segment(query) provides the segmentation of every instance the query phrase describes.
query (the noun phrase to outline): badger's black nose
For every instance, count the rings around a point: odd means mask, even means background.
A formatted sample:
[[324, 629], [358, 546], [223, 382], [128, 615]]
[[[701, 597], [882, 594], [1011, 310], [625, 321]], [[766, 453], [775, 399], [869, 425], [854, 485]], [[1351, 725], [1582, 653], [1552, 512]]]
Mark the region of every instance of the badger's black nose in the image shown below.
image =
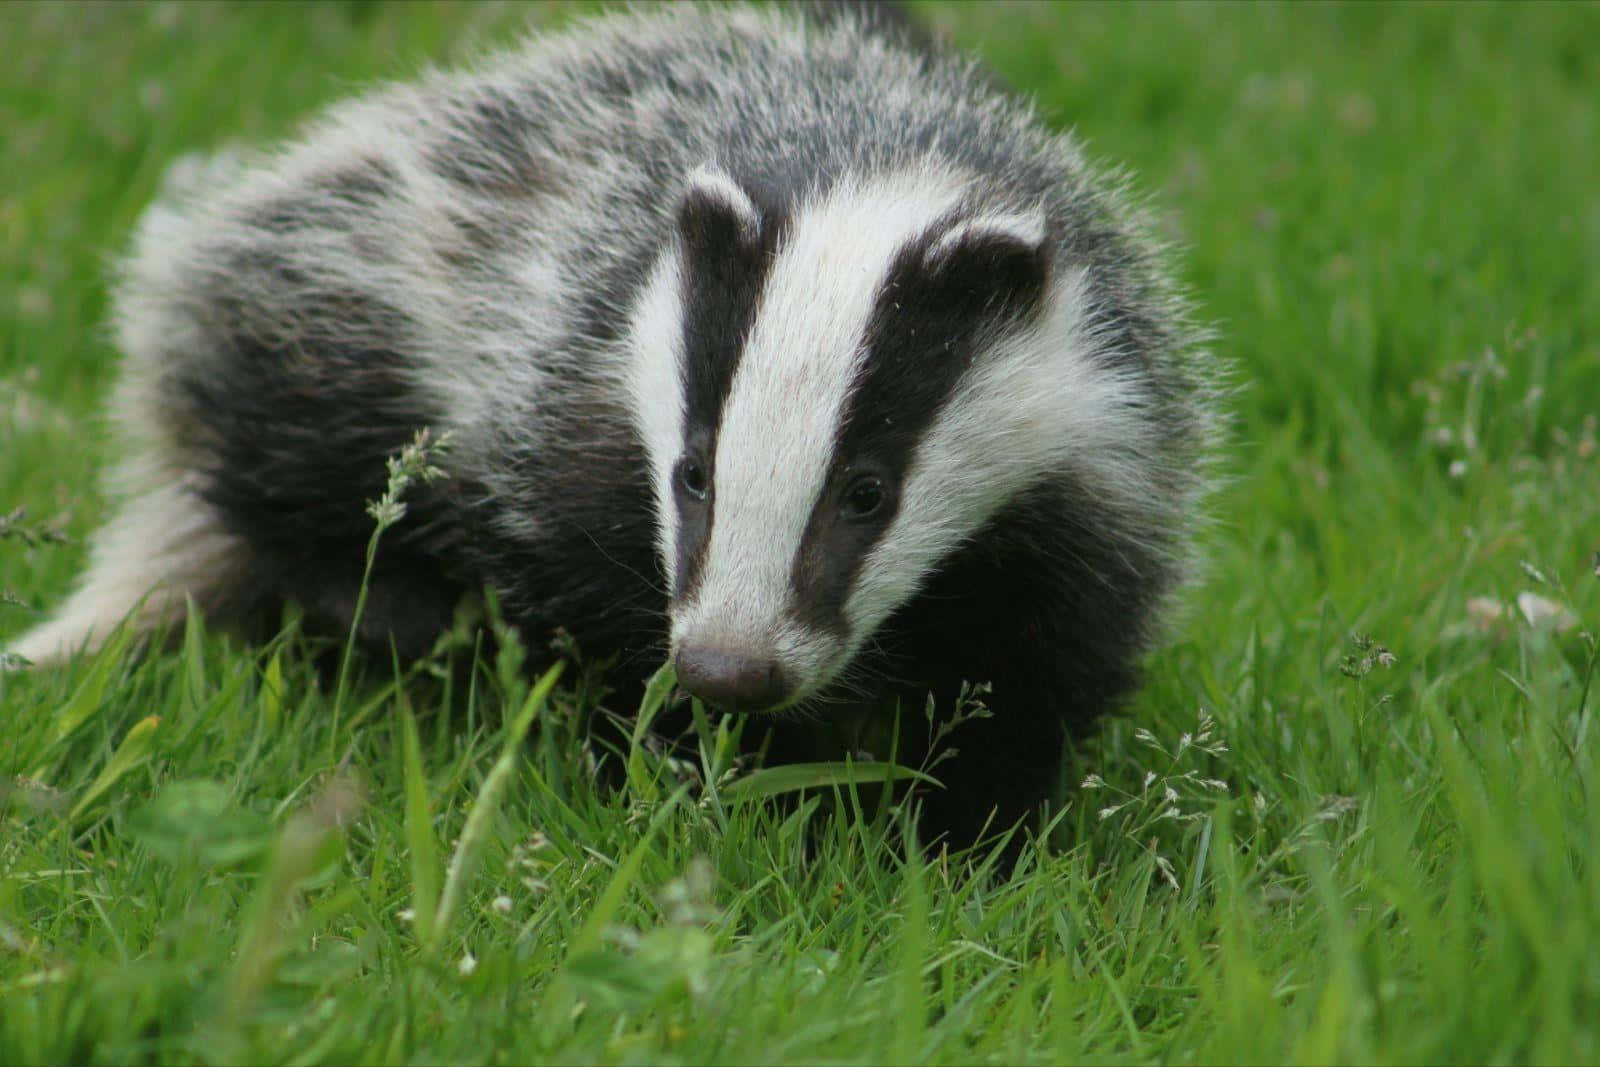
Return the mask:
[[675, 667], [679, 683], [692, 694], [725, 711], [751, 712], [768, 709], [783, 703], [789, 693], [789, 687], [775, 658], [744, 651], [712, 647], [684, 646], [679, 649], [675, 658]]

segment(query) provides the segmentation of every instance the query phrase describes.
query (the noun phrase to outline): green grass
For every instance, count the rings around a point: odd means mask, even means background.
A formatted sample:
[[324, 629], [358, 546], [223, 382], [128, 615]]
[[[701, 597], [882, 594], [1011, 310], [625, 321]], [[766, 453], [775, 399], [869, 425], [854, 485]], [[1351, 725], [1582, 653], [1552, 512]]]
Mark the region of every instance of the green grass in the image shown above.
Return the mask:
[[[468, 681], [420, 672], [399, 687], [380, 663], [356, 672], [341, 706], [292, 638], [248, 648], [190, 622], [175, 653], [138, 661], [116, 649], [67, 670], [0, 677], [0, 1062], [263, 1061], [1574, 1061], [1600, 1060], [1600, 747], [1593, 720], [1600, 536], [1600, 123], [1600, 8], [1592, 6], [1162, 6], [930, 7], [925, 13], [1088, 140], [1095, 155], [1131, 165], [1189, 247], [1185, 267], [1244, 383], [1209, 581], [1195, 593], [1185, 636], [1151, 663], [1151, 682], [1131, 710], [1078, 750], [1054, 852], [1030, 851], [1012, 877], [973, 873], [961, 858], [895, 859], [891, 829], [867, 814], [749, 803], [729, 793], [727, 760], [708, 725], [699, 767], [679, 768], [640, 748], [622, 794], [595, 787], [576, 736], [577, 670], [541, 700], [514, 662], [486, 665]], [[349, 3], [329, 7], [0, 5], [0, 326], [0, 514], [26, 506], [25, 527], [71, 541], [0, 536], [0, 633], [14, 633], [63, 596], [104, 505], [92, 481], [108, 450], [95, 414], [115, 362], [105, 338], [103, 269], [176, 154], [284, 132], [323, 100], [502, 38], [523, 14], [505, 7]], [[1517, 598], [1559, 606], [1575, 624], [1529, 623]]]

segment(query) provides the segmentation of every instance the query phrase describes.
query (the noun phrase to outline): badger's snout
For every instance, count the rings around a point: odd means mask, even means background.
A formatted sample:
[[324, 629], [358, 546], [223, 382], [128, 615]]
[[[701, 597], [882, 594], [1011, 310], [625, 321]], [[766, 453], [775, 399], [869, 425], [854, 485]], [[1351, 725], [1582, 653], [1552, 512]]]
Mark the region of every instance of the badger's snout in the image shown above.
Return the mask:
[[686, 645], [678, 649], [674, 662], [679, 683], [692, 694], [722, 710], [737, 712], [754, 712], [774, 708], [786, 702], [793, 691], [775, 656], [750, 649], [706, 645]]

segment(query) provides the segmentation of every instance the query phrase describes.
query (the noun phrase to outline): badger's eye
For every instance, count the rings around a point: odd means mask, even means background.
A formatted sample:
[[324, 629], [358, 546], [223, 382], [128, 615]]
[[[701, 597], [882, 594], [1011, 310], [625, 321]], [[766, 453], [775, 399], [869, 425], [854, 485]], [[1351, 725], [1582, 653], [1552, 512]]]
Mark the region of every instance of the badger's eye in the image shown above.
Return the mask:
[[862, 520], [870, 518], [877, 514], [884, 505], [887, 495], [883, 482], [877, 477], [868, 475], [859, 478], [848, 487], [842, 499], [840, 511], [842, 516], [851, 520]]
[[696, 501], [705, 501], [709, 488], [709, 480], [705, 467], [696, 459], [687, 456], [679, 461], [676, 471], [676, 481], [681, 490]]

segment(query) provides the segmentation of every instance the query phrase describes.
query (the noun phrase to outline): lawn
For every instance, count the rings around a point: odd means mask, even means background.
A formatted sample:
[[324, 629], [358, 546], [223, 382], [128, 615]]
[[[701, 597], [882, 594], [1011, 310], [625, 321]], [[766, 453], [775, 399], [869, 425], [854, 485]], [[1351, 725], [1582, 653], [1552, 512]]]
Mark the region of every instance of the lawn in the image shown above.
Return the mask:
[[[292, 633], [252, 646], [190, 620], [171, 653], [140, 659], [119, 646], [61, 671], [0, 671], [0, 1063], [255, 1062], [1600, 1061], [1600, 756], [1594, 679], [1600, 604], [1600, 7], [1579, 5], [991, 5], [918, 8], [1107, 160], [1128, 164], [1185, 250], [1182, 274], [1214, 321], [1241, 388], [1206, 582], [1194, 590], [1182, 635], [1149, 663], [1149, 683], [1129, 709], [1076, 751], [1052, 848], [1029, 848], [1010, 874], [979, 856], [896, 850], [894, 817], [844, 788], [777, 805], [742, 795], [715, 718], [686, 764], [634, 745], [621, 791], [597, 785], [578, 730], [598, 680], [571, 664], [551, 689], [505, 654], [466, 678], [433, 667], [361, 663], [342, 693]], [[353, 2], [314, 6], [4, 4], [0, 12], [0, 467], [0, 636], [18, 632], [65, 594], [104, 506], [94, 479], [110, 448], [97, 414], [116, 361], [105, 334], [105, 269], [174, 157], [229, 141], [268, 139], [351, 88], [465, 58], [567, 8]]]

